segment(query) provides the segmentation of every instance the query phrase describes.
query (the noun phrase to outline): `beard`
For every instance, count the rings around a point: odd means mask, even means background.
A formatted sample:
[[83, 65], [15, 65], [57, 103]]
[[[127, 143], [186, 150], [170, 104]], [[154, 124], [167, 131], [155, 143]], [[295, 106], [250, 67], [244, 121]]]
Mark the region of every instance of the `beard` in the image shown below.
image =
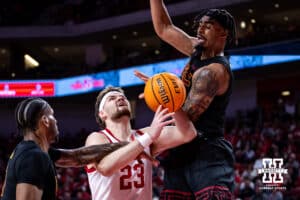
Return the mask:
[[55, 144], [59, 142], [59, 135], [58, 133], [55, 137], [54, 141], [54, 145]]
[[120, 118], [124, 116], [126, 116], [131, 117], [131, 113], [130, 113], [129, 109], [125, 108], [127, 109], [118, 110], [113, 114], [111, 118], [115, 120]]
[[51, 139], [51, 144], [57, 144], [59, 141], [59, 131], [56, 125], [54, 126], [53, 127], [52, 131], [53, 135]]

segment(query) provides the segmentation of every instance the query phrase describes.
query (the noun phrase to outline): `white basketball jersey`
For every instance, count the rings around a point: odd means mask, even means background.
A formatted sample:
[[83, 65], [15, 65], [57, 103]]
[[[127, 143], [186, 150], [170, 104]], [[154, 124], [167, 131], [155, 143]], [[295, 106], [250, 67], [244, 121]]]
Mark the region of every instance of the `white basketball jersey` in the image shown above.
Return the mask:
[[[101, 175], [95, 168], [86, 169], [88, 175], [89, 183], [92, 195], [93, 200], [152, 200], [152, 165], [150, 161], [145, 159], [141, 159], [142, 163], [140, 161], [136, 160], [133, 161], [119, 171], [108, 177]], [[111, 143], [120, 142], [108, 129], [106, 129], [98, 133], [105, 135]], [[143, 134], [142, 132], [138, 131], [134, 131], [132, 134], [132, 139], [136, 138]], [[144, 150], [148, 153], [150, 153], [149, 147]]]

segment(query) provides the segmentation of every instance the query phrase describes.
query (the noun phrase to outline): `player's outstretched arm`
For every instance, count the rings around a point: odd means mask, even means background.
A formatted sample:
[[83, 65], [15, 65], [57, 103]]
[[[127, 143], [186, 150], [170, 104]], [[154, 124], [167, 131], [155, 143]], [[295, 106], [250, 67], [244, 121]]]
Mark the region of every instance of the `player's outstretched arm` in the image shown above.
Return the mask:
[[96, 145], [88, 146], [75, 149], [57, 149], [51, 148], [49, 151], [51, 158], [55, 160], [56, 167], [57, 166], [64, 167], [82, 167], [88, 164], [93, 163], [97, 163], [101, 161], [103, 157], [104, 157], [110, 153], [129, 143], [127, 142], [122, 142], [120, 143], [111, 143]]
[[152, 20], [155, 31], [160, 38], [171, 45], [179, 51], [188, 56], [190, 56], [193, 52], [195, 47], [202, 41], [198, 39], [190, 36], [182, 30], [175, 26], [173, 24], [170, 17], [163, 0], [150, 0], [150, 4]]

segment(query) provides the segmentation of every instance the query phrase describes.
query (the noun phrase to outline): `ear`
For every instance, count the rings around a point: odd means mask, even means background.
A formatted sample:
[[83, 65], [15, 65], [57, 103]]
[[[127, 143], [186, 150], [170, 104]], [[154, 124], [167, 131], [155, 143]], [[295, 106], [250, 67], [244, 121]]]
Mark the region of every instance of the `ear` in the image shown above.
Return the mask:
[[99, 111], [99, 113], [98, 114], [102, 121], [106, 119], [106, 113], [103, 111]]
[[225, 31], [222, 31], [220, 35], [222, 39], [226, 40], [228, 35], [228, 30], [223, 30]]
[[42, 124], [43, 124], [47, 127], [49, 127], [49, 118], [45, 115], [43, 115], [41, 119]]

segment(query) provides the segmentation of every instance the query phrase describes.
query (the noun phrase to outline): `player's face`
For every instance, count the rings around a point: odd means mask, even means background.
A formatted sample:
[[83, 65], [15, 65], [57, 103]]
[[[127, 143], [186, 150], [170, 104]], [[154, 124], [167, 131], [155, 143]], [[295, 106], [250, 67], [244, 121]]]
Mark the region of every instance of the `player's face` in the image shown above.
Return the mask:
[[130, 118], [131, 114], [130, 105], [128, 99], [121, 93], [117, 94], [113, 94], [108, 97], [105, 103], [104, 108], [106, 112], [107, 112], [111, 119], [118, 119], [123, 116], [129, 116]]
[[203, 40], [203, 47], [206, 48], [215, 48], [215, 46], [219, 44], [220, 40], [221, 39], [225, 37], [224, 34], [226, 34], [226, 32], [224, 28], [216, 21], [207, 16], [204, 16], [200, 19], [197, 31], [197, 35], [198, 39]]
[[59, 137], [59, 133], [58, 129], [57, 122], [56, 118], [54, 116], [54, 112], [52, 108], [50, 106], [49, 110], [48, 108], [45, 114], [48, 120], [47, 132], [47, 136], [49, 143], [53, 143], [57, 142]]

